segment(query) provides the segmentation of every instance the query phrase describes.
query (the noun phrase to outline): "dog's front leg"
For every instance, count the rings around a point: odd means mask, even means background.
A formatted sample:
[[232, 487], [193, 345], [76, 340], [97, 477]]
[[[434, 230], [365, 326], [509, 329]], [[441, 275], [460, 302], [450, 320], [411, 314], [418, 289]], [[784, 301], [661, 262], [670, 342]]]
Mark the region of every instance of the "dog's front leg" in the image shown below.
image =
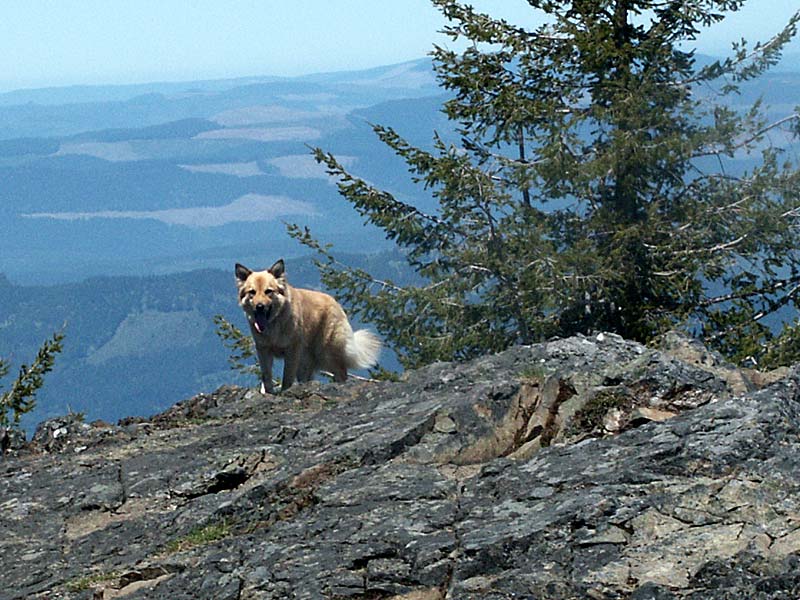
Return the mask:
[[284, 367], [283, 376], [281, 384], [281, 390], [284, 391], [288, 389], [294, 382], [296, 378], [299, 365], [301, 350], [290, 348], [287, 352], [284, 358]]
[[261, 372], [261, 394], [274, 394], [272, 373], [273, 367], [273, 355], [265, 349], [257, 346], [256, 349], [258, 360]]

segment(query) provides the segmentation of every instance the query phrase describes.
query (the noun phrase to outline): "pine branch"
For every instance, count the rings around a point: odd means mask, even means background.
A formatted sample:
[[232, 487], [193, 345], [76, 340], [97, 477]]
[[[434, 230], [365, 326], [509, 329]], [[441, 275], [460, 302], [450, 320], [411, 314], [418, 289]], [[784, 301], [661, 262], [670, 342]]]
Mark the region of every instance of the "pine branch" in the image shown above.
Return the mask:
[[229, 352], [228, 362], [231, 369], [245, 375], [253, 375], [260, 376], [260, 370], [256, 361], [255, 346], [252, 337], [246, 334], [227, 320], [221, 315], [214, 315], [213, 320], [216, 327], [215, 332]]
[[[44, 376], [52, 370], [55, 363], [55, 356], [62, 351], [64, 335], [62, 332], [56, 332], [50, 339], [45, 341], [39, 349], [33, 362], [29, 365], [21, 364], [18, 376], [13, 382], [9, 390], [0, 395], [0, 426], [17, 425], [22, 415], [30, 411], [35, 407], [36, 395], [44, 384]], [[0, 362], [0, 377], [6, 375], [9, 369], [6, 363]]]

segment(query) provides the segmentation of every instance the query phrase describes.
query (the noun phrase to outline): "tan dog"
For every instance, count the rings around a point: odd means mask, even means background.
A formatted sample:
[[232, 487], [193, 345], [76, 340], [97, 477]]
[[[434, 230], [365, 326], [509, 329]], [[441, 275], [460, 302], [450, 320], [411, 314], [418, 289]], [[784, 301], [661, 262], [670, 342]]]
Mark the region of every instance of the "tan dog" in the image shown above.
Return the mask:
[[281, 389], [286, 390], [297, 380], [301, 382], [310, 380], [316, 371], [323, 369], [332, 372], [336, 382], [346, 381], [348, 369], [369, 367], [377, 363], [382, 342], [368, 330], [353, 331], [343, 309], [334, 298], [322, 292], [292, 287], [286, 282], [284, 262], [281, 258], [269, 270], [255, 272], [237, 263], [235, 269], [240, 304], [248, 320], [255, 344], [262, 377], [262, 393], [273, 393], [272, 369], [274, 356], [285, 359]]

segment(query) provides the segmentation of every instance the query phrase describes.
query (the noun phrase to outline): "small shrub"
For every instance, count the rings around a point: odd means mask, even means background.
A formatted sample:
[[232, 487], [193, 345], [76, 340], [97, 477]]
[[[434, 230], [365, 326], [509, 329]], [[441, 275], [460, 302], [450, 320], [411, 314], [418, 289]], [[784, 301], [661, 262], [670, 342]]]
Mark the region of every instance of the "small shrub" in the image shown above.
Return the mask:
[[602, 427], [604, 418], [609, 410], [616, 408], [624, 409], [632, 407], [632, 400], [627, 390], [616, 388], [599, 390], [587, 403], [574, 414], [569, 425], [569, 433], [573, 435], [584, 433], [591, 433]]
[[257, 362], [254, 343], [251, 336], [246, 334], [227, 320], [221, 315], [216, 315], [213, 319], [216, 328], [215, 332], [221, 340], [223, 344], [230, 352], [228, 361], [232, 369], [248, 376], [253, 375], [260, 378], [260, 371]]

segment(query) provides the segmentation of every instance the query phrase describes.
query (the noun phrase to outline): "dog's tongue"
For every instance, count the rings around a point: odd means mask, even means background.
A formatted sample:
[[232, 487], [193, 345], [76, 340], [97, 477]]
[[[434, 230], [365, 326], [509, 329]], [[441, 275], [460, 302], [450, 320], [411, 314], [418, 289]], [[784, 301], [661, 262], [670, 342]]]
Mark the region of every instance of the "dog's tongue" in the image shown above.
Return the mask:
[[266, 329], [268, 320], [266, 312], [256, 312], [254, 316], [254, 323], [257, 333], [263, 333]]

